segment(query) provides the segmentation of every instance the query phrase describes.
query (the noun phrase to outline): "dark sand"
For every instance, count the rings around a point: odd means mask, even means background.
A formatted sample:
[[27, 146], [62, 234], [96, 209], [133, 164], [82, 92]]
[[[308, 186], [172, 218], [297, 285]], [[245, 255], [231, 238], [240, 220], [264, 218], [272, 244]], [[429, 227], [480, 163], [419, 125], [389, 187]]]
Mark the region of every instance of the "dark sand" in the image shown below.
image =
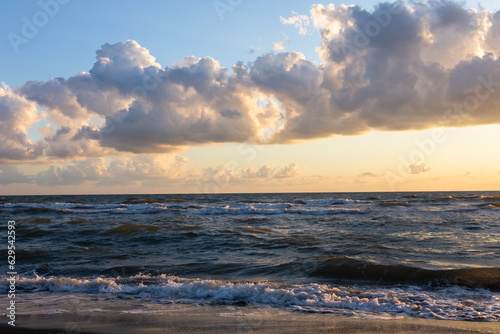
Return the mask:
[[171, 304], [146, 307], [142, 310], [134, 310], [118, 309], [87, 312], [47, 314], [19, 314], [15, 330], [4, 322], [0, 328], [0, 333], [50, 333], [54, 334], [71, 333], [121, 333], [251, 333], [394, 333], [500, 333], [500, 323], [486, 322], [471, 322], [421, 319], [415, 318], [372, 319], [343, 316], [332, 314], [316, 314], [287, 311], [282, 309], [226, 306], [197, 306]]

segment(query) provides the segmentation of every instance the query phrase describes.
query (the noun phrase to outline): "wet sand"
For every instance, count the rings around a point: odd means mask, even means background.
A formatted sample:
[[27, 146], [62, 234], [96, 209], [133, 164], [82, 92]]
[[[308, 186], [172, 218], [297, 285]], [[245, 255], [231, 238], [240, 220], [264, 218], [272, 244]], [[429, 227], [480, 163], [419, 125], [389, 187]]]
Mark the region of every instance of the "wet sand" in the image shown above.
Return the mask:
[[0, 333], [50, 333], [54, 334], [71, 333], [79, 334], [92, 333], [253, 333], [312, 333], [450, 333], [500, 333], [500, 323], [435, 320], [402, 317], [386, 319], [359, 318], [332, 314], [302, 313], [272, 308], [267, 308], [224, 306], [198, 306], [171, 304], [167, 305], [158, 305], [154, 308], [146, 307], [142, 310], [132, 309], [110, 309], [97, 312], [87, 312], [47, 314], [19, 314], [15, 329], [4, 322], [0, 328]]

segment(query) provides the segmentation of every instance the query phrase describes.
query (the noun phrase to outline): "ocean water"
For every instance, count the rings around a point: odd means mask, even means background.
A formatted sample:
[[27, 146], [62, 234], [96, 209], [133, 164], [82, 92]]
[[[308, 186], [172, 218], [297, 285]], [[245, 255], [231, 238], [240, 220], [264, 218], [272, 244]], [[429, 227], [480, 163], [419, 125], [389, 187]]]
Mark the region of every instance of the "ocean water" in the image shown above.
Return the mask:
[[[70, 312], [55, 306], [54, 299], [91, 297], [97, 301], [96, 310], [103, 310], [115, 300], [135, 300], [138, 309], [168, 303], [282, 308], [300, 312], [316, 312], [380, 318], [407, 317], [480, 321], [500, 321], [500, 192], [428, 193], [317, 193], [271, 194], [162, 195], [50, 196], [5, 196], [0, 198], [0, 207], [7, 236], [7, 220], [16, 220], [16, 296], [26, 301], [18, 312], [26, 314], [40, 312], [51, 313]], [[2, 256], [0, 292], [5, 300], [8, 289], [6, 237], [1, 251]]]

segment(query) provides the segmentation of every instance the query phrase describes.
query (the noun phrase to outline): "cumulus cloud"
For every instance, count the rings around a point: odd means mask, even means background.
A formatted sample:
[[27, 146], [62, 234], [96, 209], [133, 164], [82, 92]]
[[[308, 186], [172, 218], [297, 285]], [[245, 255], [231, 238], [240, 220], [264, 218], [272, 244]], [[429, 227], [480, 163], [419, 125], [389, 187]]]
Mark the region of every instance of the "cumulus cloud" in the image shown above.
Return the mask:
[[290, 179], [299, 175], [298, 167], [294, 162], [280, 168], [267, 165], [250, 168], [242, 168], [238, 165], [224, 164], [213, 167], [209, 167], [202, 169], [198, 166], [190, 163], [186, 158], [176, 154], [140, 154], [135, 156], [116, 157], [107, 161], [103, 158], [89, 158], [58, 165], [53, 165], [46, 169], [39, 172], [34, 176], [26, 176], [13, 169], [0, 168], [0, 184], [34, 181], [39, 185], [45, 186], [64, 185], [78, 185], [86, 182], [97, 186], [126, 186], [139, 182], [146, 186], [156, 186], [176, 182], [181, 182], [185, 185], [192, 185], [210, 183], [215, 183], [219, 186], [234, 183], [240, 184], [250, 182], [256, 179], [270, 181], [274, 179]]
[[[209, 57], [204, 58], [188, 57], [171, 67], [162, 68], [149, 53], [134, 40], [112, 44], [107, 44], [97, 51], [97, 61], [89, 72], [66, 79], [59, 78], [44, 82], [28, 82], [18, 90], [28, 99], [48, 109], [52, 120], [61, 127], [59, 132], [46, 139], [50, 147], [48, 155], [67, 156], [64, 152], [71, 152], [74, 156], [99, 155], [93, 146], [97, 142], [101, 148], [136, 153], [167, 152], [191, 145], [227, 142], [242, 142], [252, 140], [262, 127], [268, 127], [279, 120], [279, 115], [274, 115], [277, 111], [258, 103], [256, 96], [262, 96], [246, 80], [247, 68], [241, 64], [235, 64], [232, 75], [215, 60]], [[100, 126], [90, 121], [97, 116], [103, 122]], [[85, 147], [85, 152], [79, 152], [74, 146]], [[58, 147], [61, 142], [66, 149]]]
[[214, 184], [219, 187], [229, 184], [239, 184], [253, 182], [256, 178], [260, 181], [265, 180], [268, 182], [277, 181], [281, 179], [285, 179], [289, 180], [298, 176], [299, 174], [299, 169], [297, 164], [292, 162], [290, 164], [280, 168], [273, 167], [268, 165], [263, 165], [252, 168], [240, 168], [237, 166], [231, 166], [231, 164], [224, 164], [214, 167], [205, 168], [202, 173], [201, 182], [207, 184]]
[[273, 47], [273, 50], [277, 51], [281, 51], [285, 49], [289, 42], [289, 40], [286, 36], [284, 39], [275, 43]]
[[286, 178], [290, 178], [296, 176], [298, 173], [298, 167], [296, 163], [292, 163], [282, 168], [276, 172], [273, 176], [273, 178], [279, 178], [277, 179]]
[[5, 165], [0, 167], [0, 185], [4, 185], [16, 183], [33, 183], [33, 177], [22, 173], [18, 170], [17, 166], [9, 165]]
[[290, 164], [281, 168], [274, 168], [268, 165], [263, 165], [259, 167], [255, 168], [249, 168], [241, 170], [238, 176], [239, 179], [251, 179], [255, 178], [260, 179], [268, 179], [272, 178], [277, 179], [292, 178], [298, 175], [298, 165], [295, 163], [290, 163]]
[[360, 174], [359, 173], [358, 177], [369, 177], [374, 178], [383, 176], [382, 174], [370, 172], [364, 172]]
[[294, 25], [299, 31], [299, 34], [304, 35], [305, 35], [311, 32], [310, 28], [311, 24], [311, 19], [306, 15], [301, 15], [295, 12], [292, 12], [292, 16], [288, 18], [280, 17], [280, 21], [284, 24], [290, 25]]
[[43, 154], [44, 142], [34, 142], [28, 138], [28, 129], [35, 123], [41, 120], [40, 114], [35, 104], [24, 97], [18, 94], [2, 82], [0, 85], [0, 160], [28, 160], [37, 158]]
[[149, 180], [168, 180], [185, 179], [190, 177], [187, 165], [187, 160], [183, 157], [173, 154], [162, 155], [140, 155], [114, 158], [108, 163], [102, 158], [90, 158], [83, 160], [76, 161], [60, 166], [51, 166], [47, 169], [40, 172], [35, 176], [35, 182], [39, 185], [74, 185], [81, 184], [85, 182], [92, 182], [97, 185], [130, 185], [137, 181], [147, 182]]
[[45, 186], [64, 185], [77, 185], [89, 181], [97, 181], [101, 178], [110, 176], [107, 172], [105, 163], [103, 158], [97, 158], [95, 159], [89, 159], [82, 161], [78, 161], [61, 167], [53, 165], [46, 170], [44, 170], [35, 175], [35, 180], [36, 184]]
[[120, 158], [112, 160], [107, 169], [107, 173], [108, 177], [104, 178], [99, 181], [99, 185], [104, 185], [125, 184], [137, 181], [158, 180], [185, 180], [197, 176], [189, 168], [187, 159], [181, 156], [175, 155], [140, 155], [133, 157]]
[[418, 174], [427, 172], [431, 171], [431, 168], [427, 166], [426, 165], [425, 163], [421, 162], [417, 162], [412, 164], [411, 163], [408, 167], [410, 175], [411, 174]]
[[[262, 55], [247, 65], [238, 62], [229, 70], [212, 58], [187, 57], [171, 66], [162, 67], [148, 50], [131, 40], [102, 46], [96, 53], [96, 61], [92, 68], [66, 79], [57, 78], [44, 82], [28, 82], [14, 89], [5, 87], [0, 90], [2, 141], [0, 152], [2, 160], [20, 161], [44, 157], [71, 158], [118, 156], [125, 154], [166, 153], [180, 150], [191, 146], [230, 142], [249, 142], [255, 144], [278, 144], [337, 135], [357, 135], [376, 129], [385, 131], [423, 129], [439, 126], [463, 126], [500, 123], [500, 85], [500, 13], [478, 12], [449, 1], [420, 2], [409, 6], [399, 3], [382, 3], [367, 11], [357, 6], [314, 5], [308, 15], [293, 13], [290, 18], [281, 18], [282, 23], [295, 25], [302, 35], [314, 28], [321, 32], [321, 43], [317, 49], [322, 63], [317, 65], [306, 59], [302, 53], [293, 51]], [[27, 137], [27, 129], [40, 118], [36, 105], [46, 110], [48, 120], [58, 128], [43, 128], [44, 139], [34, 144]]]
[[[318, 50], [323, 63], [319, 68], [322, 80], [314, 91], [318, 97], [292, 107], [296, 116], [287, 118], [285, 127], [275, 138], [279, 141], [342, 134], [354, 134], [366, 132], [372, 129], [389, 130], [423, 129], [435, 126], [461, 126], [479, 124], [498, 123], [500, 119], [496, 103], [500, 102], [500, 75], [498, 55], [498, 46], [490, 42], [498, 29], [498, 14], [469, 10], [453, 2], [436, 1], [428, 3], [418, 3], [411, 8], [405, 5], [384, 3], [380, 4], [371, 12], [356, 6], [313, 5], [310, 17], [313, 23], [321, 32], [322, 42]], [[292, 105], [284, 100], [283, 104]]]

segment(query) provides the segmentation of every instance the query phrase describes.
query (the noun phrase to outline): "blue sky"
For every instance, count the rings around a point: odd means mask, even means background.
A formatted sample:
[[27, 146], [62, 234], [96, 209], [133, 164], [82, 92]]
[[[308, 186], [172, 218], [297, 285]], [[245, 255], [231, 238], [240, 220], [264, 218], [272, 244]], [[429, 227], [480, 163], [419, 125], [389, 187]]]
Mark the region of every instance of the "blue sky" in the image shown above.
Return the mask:
[[[225, 66], [229, 67], [237, 61], [253, 61], [256, 55], [249, 52], [253, 48], [265, 52], [272, 51], [273, 44], [287, 36], [290, 40], [289, 49], [300, 51], [310, 60], [318, 60], [314, 49], [319, 43], [319, 33], [309, 36], [299, 36], [294, 26], [285, 26], [280, 21], [280, 16], [287, 17], [294, 11], [301, 14], [308, 14], [312, 4], [322, 2], [306, 0], [278, 0], [274, 1], [252, 0], [241, 0], [239, 5], [231, 6], [234, 10], [225, 12], [221, 21], [212, 0], [161, 1], [155, 0], [144, 2], [129, 0], [99, 1], [95, 0], [83, 1], [72, 0], [61, 6], [59, 12], [25, 45], [21, 45], [19, 54], [15, 54], [7, 38], [0, 39], [0, 71], [3, 81], [11, 85], [20, 85], [29, 80], [46, 80], [52, 77], [67, 77], [84, 69], [89, 70], [95, 61], [94, 53], [100, 45], [133, 39], [148, 49], [164, 67], [191, 54], [200, 57], [209, 56], [219, 60]], [[0, 23], [0, 35], [5, 36], [10, 32], [19, 33], [23, 25], [22, 17], [30, 18], [41, 9], [38, 0], [2, 1], [2, 19]], [[371, 0], [356, 0], [352, 2], [331, 2], [337, 5], [354, 3], [368, 10], [379, 2]], [[479, 1], [485, 8], [494, 9], [499, 7], [494, 0]], [[469, 1], [469, 5], [477, 9], [477, 4]]]
[[[94, 186], [99, 185], [97, 192], [149, 192], [145, 185], [175, 172], [166, 168], [182, 168], [183, 172], [167, 182], [173, 188], [168, 192], [183, 192], [197, 180], [231, 175], [221, 191], [265, 191], [394, 190], [385, 177], [388, 171], [397, 171], [402, 157], [407, 160], [415, 150], [415, 142], [432, 138], [432, 129], [440, 125], [439, 117], [429, 121], [429, 115], [444, 111], [412, 111], [403, 119], [394, 118], [390, 110], [378, 109], [387, 124], [382, 124], [375, 114], [359, 109], [360, 124], [340, 124], [317, 121], [328, 113], [344, 107], [339, 96], [329, 111], [299, 118], [296, 124], [289, 120], [287, 130], [270, 145], [261, 142], [254, 146], [255, 134], [250, 135], [246, 141], [237, 135], [221, 140], [220, 134], [201, 134], [179, 144], [171, 138], [152, 143], [165, 150], [121, 147], [119, 136], [97, 149], [70, 156], [57, 151], [61, 145], [71, 144], [72, 139], [53, 139], [57, 128], [67, 127], [73, 136], [86, 126], [106, 123], [116, 115], [90, 111], [77, 122], [53, 101], [64, 97], [54, 95], [50, 107], [44, 101], [44, 93], [20, 92], [15, 89], [39, 89], [26, 82], [50, 83], [52, 78], [78, 79], [77, 74], [91, 70], [96, 62], [96, 51], [108, 42], [115, 49], [139, 54], [143, 51], [154, 57], [164, 70], [189, 56], [209, 57], [229, 69], [240, 60], [254, 70], [255, 91], [236, 91], [243, 96], [237, 105], [258, 101], [276, 101], [278, 105], [266, 107], [282, 110], [280, 118], [292, 109], [293, 113], [305, 115], [320, 107], [315, 104], [298, 106], [291, 100], [305, 91], [321, 76], [328, 74], [335, 62], [320, 53], [331, 41], [322, 42], [319, 28], [303, 36], [294, 25], [283, 24], [281, 18], [308, 14], [316, 1], [283, 0], [271, 1], [256, 0], [158, 1], [130, 1], [27, 0], [2, 2], [0, 26], [0, 81], [11, 87], [11, 99], [25, 101], [26, 109], [17, 112], [26, 119], [25, 125], [16, 124], [30, 141], [28, 150], [35, 150], [36, 142], [45, 147], [36, 158], [15, 159], [0, 155], [0, 191], [7, 193], [55, 193], [96, 192]], [[497, 189], [499, 184], [497, 179], [492, 183], [491, 178], [500, 174], [500, 160], [488, 157], [488, 152], [497, 150], [499, 124], [487, 116], [495, 108], [490, 106], [481, 117], [470, 122], [471, 127], [457, 128], [446, 125], [447, 142], [437, 145], [440, 151], [411, 167], [396, 189], [409, 190]], [[445, 68], [447, 74], [459, 72], [459, 61], [472, 63], [474, 56], [484, 57], [483, 50], [476, 51], [466, 35], [462, 42], [475, 53], [457, 55], [453, 48], [461, 49], [460, 42], [448, 44], [457, 34], [444, 34], [429, 42], [432, 47], [421, 50], [423, 63], [431, 59]], [[42, 11], [43, 4], [53, 4], [59, 1], [57, 12], [15, 51], [9, 39], [12, 33], [21, 36], [25, 20], [33, 22]], [[270, 67], [291, 61], [302, 64], [302, 74], [292, 78], [267, 76]], [[119, 165], [127, 167], [132, 179], [122, 188], [108, 187], [112, 169]], [[462, 2], [461, 10], [483, 8], [494, 13], [499, 7], [495, 0]], [[331, 2], [340, 14], [341, 4], [357, 5], [371, 13], [379, 1], [354, 0], [350, 2]], [[383, 86], [388, 99], [401, 85]], [[194, 108], [214, 107], [222, 102], [207, 100]], [[283, 127], [284, 120], [265, 126], [267, 132]], [[287, 80], [296, 80], [303, 88], [282, 86]], [[374, 61], [366, 54], [350, 65]], [[94, 174], [104, 168], [107, 180], [98, 179]], [[62, 182], [59, 173], [71, 174], [74, 179]], [[238, 166], [229, 174], [227, 165], [236, 159]], [[424, 119], [413, 119], [416, 112], [430, 113]], [[336, 84], [326, 92], [335, 94], [342, 89]], [[283, 50], [273, 50], [276, 43], [285, 40]], [[227, 109], [228, 115], [240, 115], [237, 109]], [[254, 179], [272, 181], [268, 187]], [[372, 90], [380, 86], [374, 78]], [[323, 122], [333, 128], [320, 129]], [[12, 184], [6, 177], [21, 180]], [[137, 44], [121, 45], [131, 39]], [[129, 117], [136, 112], [128, 106]], [[138, 167], [148, 165], [148, 173]], [[415, 1], [406, 8], [417, 8]], [[482, 71], [468, 75], [476, 78]], [[293, 52], [303, 53], [303, 60]], [[251, 131], [241, 124], [241, 131]], [[143, 132], [145, 143], [149, 134]], [[355, 14], [350, 19], [361, 20]], [[393, 73], [383, 73], [390, 79]], [[351, 86], [345, 80], [343, 88]], [[255, 153], [247, 156], [242, 151]], [[139, 130], [126, 128], [133, 133]], [[463, 187], [456, 184], [461, 179]], [[278, 77], [286, 81], [277, 82]]]
[[[251, 49], [258, 49], [263, 53], [272, 51], [273, 44], [286, 36], [291, 40], [288, 49], [303, 52], [310, 61], [318, 60], [314, 49], [319, 43], [319, 32], [309, 36], [299, 36], [295, 27], [281, 24], [279, 16], [288, 17], [294, 11], [301, 14], [308, 14], [312, 4], [322, 2], [307, 0], [278, 0], [274, 1], [254, 0], [234, 1], [233, 10], [223, 13], [221, 20], [212, 0], [161, 1], [152, 0], [145, 3], [131, 0], [89, 1], [72, 0], [60, 7], [59, 12], [25, 45], [21, 45], [19, 53], [14, 53], [8, 38], [0, 38], [0, 71], [3, 81], [10, 85], [20, 85], [29, 80], [46, 80], [52, 77], [67, 77], [80, 71], [90, 69], [95, 61], [94, 53], [103, 43], [113, 43], [130, 39], [136, 40], [150, 51], [162, 65], [166, 66], [189, 55], [201, 57], [209, 56], [219, 60], [223, 66], [229, 67], [237, 61], [253, 61], [258, 53], [250, 53]], [[22, 17], [30, 18], [41, 9], [38, 0], [2, 1], [2, 19], [0, 23], [0, 36], [6, 36], [10, 32], [19, 33], [23, 25]], [[356, 0], [351, 2], [330, 2], [338, 5], [344, 3], [357, 5], [369, 10], [379, 1], [367, 0]], [[477, 2], [464, 2], [476, 9], [478, 2], [486, 9], [498, 9], [498, 4], [493, 0], [485, 0]], [[227, 0], [220, 2], [231, 3]]]
[[[149, 1], [145, 3], [137, 1], [73, 1], [61, 6], [58, 14], [50, 20], [28, 44], [20, 46], [19, 54], [15, 54], [7, 38], [1, 39], [0, 47], [3, 51], [0, 57], [2, 80], [11, 85], [20, 85], [29, 80], [46, 80], [52, 77], [67, 77], [83, 69], [89, 70], [95, 61], [95, 52], [102, 44], [134, 39], [151, 52], [163, 66], [171, 65], [175, 61], [190, 55], [202, 57], [209, 56], [219, 60], [223, 65], [228, 67], [240, 60], [245, 62], [254, 60], [256, 55], [250, 53], [252, 48], [267, 52], [272, 51], [273, 44], [286, 36], [295, 37], [289, 47], [296, 47], [311, 58], [315, 58], [314, 48], [319, 44], [319, 34], [314, 38], [299, 38], [295, 28], [281, 24], [280, 16], [287, 17], [294, 11], [307, 14], [314, 1], [243, 1], [232, 10], [222, 14], [223, 21], [215, 10], [213, 1]], [[10, 13], [0, 23], [1, 35], [5, 36], [10, 32], [20, 33], [23, 16], [29, 18], [40, 10], [39, 1], [4, 1], [2, 13]]]

